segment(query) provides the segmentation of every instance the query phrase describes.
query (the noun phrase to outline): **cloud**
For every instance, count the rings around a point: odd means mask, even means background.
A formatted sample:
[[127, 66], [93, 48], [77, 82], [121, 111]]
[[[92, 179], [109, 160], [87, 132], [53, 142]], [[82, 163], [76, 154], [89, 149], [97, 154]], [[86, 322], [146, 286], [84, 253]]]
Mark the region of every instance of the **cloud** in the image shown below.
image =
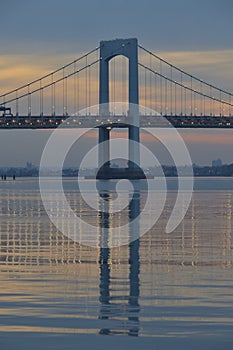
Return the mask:
[[[219, 84], [223, 88], [230, 88], [232, 85], [232, 80], [229, 71], [233, 71], [233, 50], [214, 51], [184, 51], [160, 52], [156, 53], [162, 58], [184, 70], [201, 78], [206, 79], [213, 83]], [[38, 55], [4, 55], [0, 56], [0, 82], [1, 92], [17, 88], [22, 84], [26, 84], [31, 81], [40, 77], [52, 71], [57, 68], [61, 67], [69, 62], [82, 55], [83, 53], [76, 53], [76, 56], [68, 54], [54, 55], [48, 55], [44, 54]], [[149, 65], [149, 60], [148, 56], [144, 55], [140, 57], [142, 61]], [[119, 80], [120, 78], [115, 77]]]
[[[196, 76], [201, 79], [214, 84], [218, 85], [224, 89], [232, 91], [233, 90], [232, 83], [232, 78], [229, 72], [233, 71], [233, 50], [204, 50], [200, 51], [163, 51], [155, 52], [156, 55], [168, 62], [192, 75]], [[149, 67], [150, 65], [150, 61], [149, 57], [144, 53], [141, 58], [144, 63], [145, 61]]]
[[[228, 50], [222, 51], [216, 50], [214, 51], [181, 51], [161, 52], [157, 54], [162, 58], [187, 72], [197, 76], [206, 81], [216, 85], [224, 90], [232, 91], [232, 81], [229, 71], [233, 71], [233, 50]], [[75, 56], [63, 54], [59, 55], [44, 54], [39, 56], [34, 54], [26, 55], [4, 55], [0, 56], [0, 95], [19, 87], [43, 76], [83, 55], [82, 51]], [[63, 81], [56, 85], [55, 92], [55, 102], [56, 108], [53, 110], [53, 92], [51, 88], [47, 88], [43, 90], [43, 107], [44, 115], [53, 113], [62, 114], [67, 111], [70, 115], [76, 113], [87, 106], [98, 104], [98, 70], [93, 68], [77, 75], [77, 80], [73, 76], [67, 80], [67, 95], [65, 98]], [[170, 85], [167, 90], [168, 98], [166, 98], [160, 94], [158, 85], [150, 90], [144, 88], [145, 80], [142, 73], [142, 78], [140, 81], [140, 104], [165, 113], [170, 111]], [[110, 77], [113, 78], [113, 69], [116, 68], [115, 83], [110, 82], [110, 99], [117, 101], [126, 101], [128, 97], [127, 89], [128, 85], [126, 81], [127, 77], [126, 60], [117, 59], [115, 67], [111, 63], [111, 72]], [[203, 99], [196, 95], [191, 104], [190, 95], [186, 94], [186, 104], [182, 108], [182, 112], [187, 114], [192, 113], [200, 114], [204, 104]], [[222, 113], [226, 115], [230, 113], [229, 107], [205, 100], [205, 110], [207, 114], [212, 112], [216, 114]], [[41, 110], [40, 103], [40, 92], [31, 95], [31, 112], [35, 115], [39, 115]], [[184, 102], [184, 96], [182, 97], [180, 89], [176, 89], [176, 112], [173, 107], [173, 113], [181, 113], [181, 106]], [[19, 104], [19, 113], [22, 115], [28, 112], [28, 101], [25, 97]], [[151, 62], [147, 54], [142, 51], [139, 56], [141, 61], [150, 67], [151, 63], [153, 67], [154, 58]], [[219, 98], [219, 92], [215, 93], [207, 88], [206, 90], [202, 87], [205, 94]], [[163, 64], [162, 69], [163, 74], [170, 76], [170, 67]], [[54, 80], [61, 78], [64, 73], [61, 71], [53, 76]], [[190, 80], [183, 75], [183, 82], [186, 86], [190, 86]], [[175, 73], [173, 69], [173, 79], [180, 81], [180, 73]], [[10, 106], [14, 115], [16, 112], [16, 104], [14, 101]], [[196, 91], [200, 90], [200, 83], [193, 83], [193, 87]], [[51, 83], [51, 77], [42, 81], [44, 86]], [[229, 103], [229, 95], [222, 94], [221, 98]], [[30, 91], [40, 88], [40, 81], [32, 87]], [[72, 67], [65, 70], [65, 74], [72, 73], [74, 68]], [[160, 71], [159, 63], [157, 62], [154, 67], [155, 71]], [[17, 97], [15, 92], [9, 96], [6, 100]], [[86, 63], [85, 59], [80, 63], [82, 68]], [[20, 93], [22, 94], [27, 93], [27, 87]], [[96, 60], [98, 56], [94, 55], [92, 60]], [[0, 102], [4, 102], [2, 97]]]

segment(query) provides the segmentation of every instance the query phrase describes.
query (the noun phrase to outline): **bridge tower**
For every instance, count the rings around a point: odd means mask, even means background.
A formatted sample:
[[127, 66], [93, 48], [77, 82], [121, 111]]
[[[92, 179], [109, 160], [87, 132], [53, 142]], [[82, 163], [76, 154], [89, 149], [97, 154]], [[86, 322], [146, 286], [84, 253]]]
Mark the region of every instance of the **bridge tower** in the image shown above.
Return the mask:
[[[117, 56], [121, 55], [128, 58], [129, 66], [129, 88], [128, 95], [129, 109], [124, 126], [128, 128], [129, 149], [128, 152], [128, 168], [114, 169], [110, 168], [110, 148], [109, 144], [111, 127], [110, 125], [99, 126], [99, 171], [96, 178], [103, 179], [119, 178], [134, 179], [146, 178], [139, 166], [140, 162], [140, 155], [139, 144], [140, 140], [139, 127], [139, 102], [138, 79], [138, 43], [136, 38], [132, 38], [130, 39], [119, 39], [108, 41], [100, 41], [100, 68], [99, 91], [100, 117], [108, 117], [110, 113], [109, 110], [109, 64], [110, 60]], [[114, 127], [122, 127], [122, 123], [121, 125], [114, 125]]]

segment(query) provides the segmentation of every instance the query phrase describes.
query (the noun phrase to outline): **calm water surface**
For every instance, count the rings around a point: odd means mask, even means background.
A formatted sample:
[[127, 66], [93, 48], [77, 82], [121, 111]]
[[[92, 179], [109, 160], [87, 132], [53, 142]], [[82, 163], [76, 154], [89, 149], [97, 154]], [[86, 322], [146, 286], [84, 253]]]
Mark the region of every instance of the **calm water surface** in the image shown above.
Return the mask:
[[[165, 208], [157, 224], [139, 240], [135, 241], [129, 245], [111, 249], [96, 249], [73, 242], [59, 232], [49, 220], [41, 202], [37, 179], [19, 179], [15, 181], [0, 182], [0, 330], [0, 349], [119, 349], [213, 349], [233, 349], [233, 236], [232, 232], [233, 178], [209, 179], [197, 179], [190, 207], [183, 221], [172, 234], [165, 233], [165, 227], [176, 197], [174, 189], [175, 179], [168, 179], [168, 192]], [[76, 190], [76, 179], [65, 179], [65, 185], [70, 202], [77, 210], [98, 226], [101, 219], [82, 203], [80, 195]], [[121, 220], [128, 220], [129, 210], [122, 214]], [[106, 224], [111, 226], [111, 217], [105, 217]], [[145, 194], [141, 193], [141, 202]], [[109, 196], [108, 201], [114, 200]]]

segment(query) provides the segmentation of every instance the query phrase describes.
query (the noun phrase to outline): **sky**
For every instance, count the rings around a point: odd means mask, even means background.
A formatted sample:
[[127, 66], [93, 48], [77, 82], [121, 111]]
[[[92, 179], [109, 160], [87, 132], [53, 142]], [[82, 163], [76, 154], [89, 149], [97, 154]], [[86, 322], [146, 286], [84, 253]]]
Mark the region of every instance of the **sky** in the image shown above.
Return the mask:
[[[78, 57], [81, 53], [86, 52], [98, 45], [100, 40], [105, 40], [117, 38], [137, 37], [140, 43], [145, 47], [182, 68], [222, 88], [233, 92], [232, 80], [233, 70], [233, 51], [232, 42], [233, 24], [232, 20], [233, 6], [232, 0], [143, 0], [119, 0], [115, 1], [107, 0], [20, 0], [1, 0], [0, 43], [0, 91], [4, 92], [36, 78], [57, 68]], [[0, 153], [0, 166], [22, 165], [29, 161], [39, 165], [40, 156], [50, 132], [39, 131], [0, 131], [0, 148], [5, 151]], [[199, 131], [182, 132], [194, 163], [201, 164], [210, 164], [212, 159], [220, 158], [226, 163], [233, 163], [232, 149], [233, 145], [233, 131], [216, 130], [212, 131], [198, 130]]]

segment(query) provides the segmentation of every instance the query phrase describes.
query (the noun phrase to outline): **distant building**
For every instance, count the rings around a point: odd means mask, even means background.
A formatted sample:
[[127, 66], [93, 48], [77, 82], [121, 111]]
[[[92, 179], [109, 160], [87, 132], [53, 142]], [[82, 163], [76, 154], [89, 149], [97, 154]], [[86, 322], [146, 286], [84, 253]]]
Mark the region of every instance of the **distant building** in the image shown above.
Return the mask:
[[30, 170], [31, 169], [33, 168], [33, 164], [31, 162], [27, 162], [26, 165], [26, 169]]
[[212, 167], [221, 167], [222, 166], [222, 162], [221, 159], [216, 159], [218, 160], [213, 160], [212, 163]]

